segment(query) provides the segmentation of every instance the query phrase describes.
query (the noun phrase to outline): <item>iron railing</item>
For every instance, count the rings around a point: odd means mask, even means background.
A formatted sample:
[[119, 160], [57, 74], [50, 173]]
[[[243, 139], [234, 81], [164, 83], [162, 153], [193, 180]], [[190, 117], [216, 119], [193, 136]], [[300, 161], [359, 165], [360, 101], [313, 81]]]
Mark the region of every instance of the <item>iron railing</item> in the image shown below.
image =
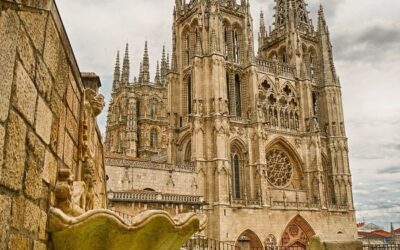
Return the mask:
[[305, 250], [305, 247], [290, 246], [292, 247], [280, 246], [276, 246], [254, 247], [241, 247], [236, 245], [232, 243], [223, 242], [216, 240], [207, 238], [207, 237], [199, 235], [195, 235], [189, 239], [181, 248], [181, 250]]
[[240, 250], [240, 247], [228, 243], [222, 242], [204, 237], [205, 236], [194, 235], [196, 236], [191, 237], [181, 248], [181, 250]]
[[363, 246], [363, 250], [400, 250], [400, 244], [364, 244]]
[[265, 246], [264, 250], [305, 250], [305, 248], [304, 247], [296, 246]]

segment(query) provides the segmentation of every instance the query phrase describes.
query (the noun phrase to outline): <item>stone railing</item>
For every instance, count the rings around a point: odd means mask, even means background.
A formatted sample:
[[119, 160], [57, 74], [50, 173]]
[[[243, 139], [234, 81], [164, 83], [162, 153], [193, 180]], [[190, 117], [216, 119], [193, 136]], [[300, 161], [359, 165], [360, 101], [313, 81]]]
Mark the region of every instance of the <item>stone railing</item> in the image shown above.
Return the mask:
[[348, 211], [349, 209], [350, 208], [346, 205], [339, 205], [329, 204], [328, 207], [329, 210], [340, 211]]
[[248, 123], [249, 120], [246, 118], [241, 117], [237, 116], [232, 116], [229, 118], [231, 122], [242, 123]]
[[200, 196], [183, 195], [169, 194], [165, 194], [154, 192], [143, 192], [137, 191], [139, 192], [108, 192], [108, 199], [111, 201], [137, 202], [150, 203], [167, 203], [180, 204], [203, 205], [205, 200]]
[[271, 208], [276, 209], [297, 209], [304, 210], [315, 209], [319, 209], [320, 207], [320, 205], [306, 202], [292, 201], [272, 201], [271, 204]]
[[194, 163], [188, 163], [176, 165], [162, 163], [158, 163], [149, 161], [145, 161], [133, 160], [124, 158], [110, 157], [105, 157], [105, 165], [108, 166], [129, 167], [136, 168], [155, 169], [171, 171], [190, 172], [195, 172], [196, 168]]
[[295, 67], [285, 64], [280, 63], [276, 61], [273, 61], [265, 59], [257, 59], [256, 61], [258, 70], [269, 73], [275, 74], [280, 76], [284, 76], [292, 78], [294, 78], [295, 74]]

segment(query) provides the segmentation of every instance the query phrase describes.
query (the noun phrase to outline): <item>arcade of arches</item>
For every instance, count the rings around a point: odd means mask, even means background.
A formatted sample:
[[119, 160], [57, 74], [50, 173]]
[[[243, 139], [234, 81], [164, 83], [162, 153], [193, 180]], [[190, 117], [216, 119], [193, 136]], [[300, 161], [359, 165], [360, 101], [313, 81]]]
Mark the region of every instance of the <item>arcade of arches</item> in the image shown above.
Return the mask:
[[[282, 234], [278, 243], [275, 236], [271, 234], [267, 236], [264, 242], [264, 247], [271, 246], [276, 246], [278, 245], [288, 247], [293, 247], [299, 250], [302, 249], [306, 249], [307, 244], [311, 237], [315, 235], [314, 231], [307, 221], [299, 215], [297, 215], [289, 222]], [[263, 249], [263, 245], [260, 239], [254, 231], [247, 229], [238, 237], [235, 245], [241, 249], [250, 250]]]

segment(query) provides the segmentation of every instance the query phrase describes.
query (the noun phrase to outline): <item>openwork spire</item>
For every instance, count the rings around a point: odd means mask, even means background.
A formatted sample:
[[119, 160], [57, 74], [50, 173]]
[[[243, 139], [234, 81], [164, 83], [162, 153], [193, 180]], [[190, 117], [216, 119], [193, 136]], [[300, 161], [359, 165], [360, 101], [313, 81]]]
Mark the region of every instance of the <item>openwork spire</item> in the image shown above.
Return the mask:
[[162, 52], [161, 67], [161, 82], [163, 83], [166, 77], [168, 70], [168, 65], [166, 57], [165, 46], [164, 44]]
[[266, 35], [265, 21], [263, 12], [261, 10], [260, 17], [260, 32], [261, 36], [265, 37]]
[[127, 84], [129, 82], [130, 66], [129, 57], [129, 53], [128, 42], [126, 45], [125, 54], [123, 62], [123, 66], [121, 79], [122, 83]]
[[328, 31], [327, 28], [325, 17], [324, 10], [322, 5], [321, 3], [318, 13], [318, 31], [320, 32], [324, 31], [326, 32]]
[[139, 74], [138, 81], [139, 83], [143, 83], [143, 64], [141, 61], [140, 65]]
[[157, 84], [161, 84], [160, 68], [159, 61], [157, 61], [157, 65], [155, 79], [155, 83]]
[[143, 58], [143, 81], [144, 83], [148, 83], [150, 80], [150, 74], [149, 70], [150, 66], [149, 63], [149, 59], [148, 48], [147, 41], [145, 41], [144, 55]]
[[[275, 11], [275, 28], [278, 29], [283, 26], [290, 22], [301, 23], [306, 24], [310, 24], [309, 14], [307, 10], [307, 4], [303, 1], [305, 0], [276, 0], [276, 6], [274, 7]], [[293, 11], [294, 15], [292, 16], [290, 15], [290, 11]]]
[[113, 89], [114, 90], [116, 89], [117, 85], [120, 80], [121, 75], [120, 64], [120, 59], [119, 50], [117, 53], [115, 66], [114, 70], [114, 74]]

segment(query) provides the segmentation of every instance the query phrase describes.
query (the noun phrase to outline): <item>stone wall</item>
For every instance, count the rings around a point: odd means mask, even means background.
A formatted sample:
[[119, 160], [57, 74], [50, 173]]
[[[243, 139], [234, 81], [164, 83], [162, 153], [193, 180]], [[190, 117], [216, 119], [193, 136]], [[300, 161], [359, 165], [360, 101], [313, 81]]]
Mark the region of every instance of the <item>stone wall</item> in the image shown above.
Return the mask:
[[[22, 1], [0, 1], [0, 249], [47, 249], [49, 237], [46, 232], [49, 207], [56, 206], [56, 194], [58, 187], [58, 171], [64, 168], [70, 175], [69, 183], [82, 179], [82, 144], [81, 133], [83, 107], [85, 92], [79, 70], [56, 7], [52, 0]], [[96, 188], [97, 207], [105, 207], [104, 185], [98, 181]], [[101, 145], [100, 135], [96, 126], [95, 136], [90, 143]], [[103, 166], [96, 165], [100, 169], [94, 173], [96, 179], [104, 178]], [[97, 161], [103, 157], [101, 146], [96, 155]]]
[[157, 192], [184, 195], [196, 195], [199, 193], [198, 189], [200, 188], [197, 182], [197, 175], [195, 172], [185, 171], [177, 171], [166, 169], [146, 168], [130, 167], [112, 166], [106, 165], [106, 171], [108, 178], [107, 185], [107, 189], [115, 191], [137, 190], [152, 189]]

